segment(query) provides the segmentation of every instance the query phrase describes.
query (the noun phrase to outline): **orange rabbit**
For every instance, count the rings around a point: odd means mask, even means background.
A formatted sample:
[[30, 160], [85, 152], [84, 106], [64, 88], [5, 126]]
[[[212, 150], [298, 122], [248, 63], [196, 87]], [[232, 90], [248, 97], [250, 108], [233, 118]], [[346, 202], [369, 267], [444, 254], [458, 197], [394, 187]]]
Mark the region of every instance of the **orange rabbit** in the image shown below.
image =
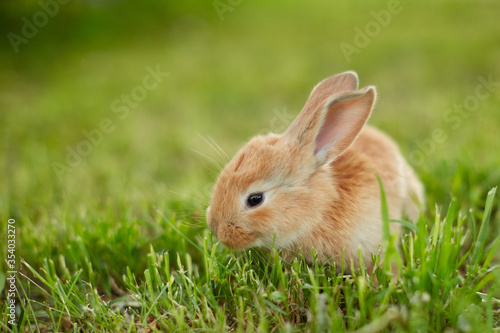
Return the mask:
[[[299, 248], [307, 260], [312, 261], [312, 247], [316, 251], [318, 260], [332, 261], [340, 265], [343, 251], [347, 265], [352, 261], [355, 267], [359, 267], [358, 248], [362, 249], [364, 263], [371, 263], [371, 253], [377, 253], [382, 241], [382, 226], [380, 192], [376, 174], [381, 178], [386, 193], [390, 219], [401, 219], [404, 211], [411, 220], [419, 216], [418, 207], [423, 203], [424, 191], [420, 181], [402, 156], [393, 140], [381, 132], [365, 124], [369, 117], [376, 98], [376, 88], [371, 86], [358, 90], [358, 78], [355, 72], [345, 72], [324, 80], [313, 89], [301, 113], [283, 134], [271, 134], [253, 137], [224, 168], [214, 187], [210, 206], [207, 210], [207, 223], [222, 243], [234, 250], [242, 250], [251, 247], [271, 247], [274, 239], [274, 246], [287, 256], [293, 256]], [[393, 231], [397, 231], [398, 225], [392, 222]]]

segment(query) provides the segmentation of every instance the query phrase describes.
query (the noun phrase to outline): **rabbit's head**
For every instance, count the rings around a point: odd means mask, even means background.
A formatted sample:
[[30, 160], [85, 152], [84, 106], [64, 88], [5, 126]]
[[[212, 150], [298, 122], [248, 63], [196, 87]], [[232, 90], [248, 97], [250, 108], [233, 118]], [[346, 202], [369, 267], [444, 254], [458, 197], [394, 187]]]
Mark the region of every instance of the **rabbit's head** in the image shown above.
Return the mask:
[[[374, 86], [357, 90], [358, 81], [355, 72], [346, 72], [329, 78], [318, 84], [313, 90], [300, 114], [283, 134], [271, 134], [253, 137], [225, 167], [217, 180], [212, 194], [210, 206], [207, 210], [207, 222], [221, 242], [232, 249], [239, 250], [256, 246], [286, 248], [312, 231], [321, 220], [324, 213], [332, 210], [331, 203], [336, 194], [335, 181], [332, 176], [329, 164], [341, 155], [354, 142], [368, 118], [375, 101], [376, 94]], [[343, 214], [340, 210], [331, 214]]]

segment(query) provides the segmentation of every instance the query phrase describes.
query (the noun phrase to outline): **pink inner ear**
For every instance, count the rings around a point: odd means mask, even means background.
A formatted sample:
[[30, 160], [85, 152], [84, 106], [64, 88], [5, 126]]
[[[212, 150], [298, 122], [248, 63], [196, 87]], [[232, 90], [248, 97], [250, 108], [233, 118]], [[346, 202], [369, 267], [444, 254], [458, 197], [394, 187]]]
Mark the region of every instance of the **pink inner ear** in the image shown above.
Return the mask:
[[354, 100], [330, 103], [320, 130], [316, 138], [315, 154], [321, 151], [325, 151], [329, 159], [333, 159], [344, 152], [354, 141], [366, 122], [371, 110], [371, 104], [361, 100]]

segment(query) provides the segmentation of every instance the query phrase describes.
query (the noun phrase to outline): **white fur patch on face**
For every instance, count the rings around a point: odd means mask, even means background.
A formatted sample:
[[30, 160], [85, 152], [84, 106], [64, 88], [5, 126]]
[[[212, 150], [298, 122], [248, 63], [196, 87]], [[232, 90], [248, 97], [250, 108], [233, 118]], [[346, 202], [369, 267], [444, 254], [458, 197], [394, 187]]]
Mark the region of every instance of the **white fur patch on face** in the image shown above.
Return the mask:
[[292, 248], [297, 241], [301, 236], [302, 233], [299, 231], [300, 232], [287, 233], [289, 234], [279, 236], [277, 234], [274, 245], [276, 249], [288, 249]]

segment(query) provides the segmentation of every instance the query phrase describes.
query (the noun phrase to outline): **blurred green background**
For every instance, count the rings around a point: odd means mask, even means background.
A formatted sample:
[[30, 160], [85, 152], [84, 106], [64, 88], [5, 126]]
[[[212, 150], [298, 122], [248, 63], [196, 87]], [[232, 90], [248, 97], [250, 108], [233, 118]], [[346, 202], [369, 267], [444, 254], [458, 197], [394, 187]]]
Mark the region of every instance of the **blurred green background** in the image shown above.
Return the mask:
[[[15, 218], [20, 222], [19, 254], [32, 263], [65, 252], [68, 245], [80, 239], [102, 258], [102, 268], [114, 261], [118, 277], [126, 265], [141, 267], [148, 244], [154, 242], [157, 250], [175, 248], [176, 241], [159, 232], [157, 209], [175, 212], [186, 221], [189, 235], [197, 236], [204, 224], [203, 211], [219, 169], [210, 160], [223, 165], [225, 161], [210, 144], [213, 140], [231, 157], [245, 140], [258, 133], [284, 130], [301, 108], [313, 86], [325, 77], [347, 70], [357, 70], [362, 85], [376, 85], [380, 95], [370, 122], [395, 138], [407, 158], [414, 152], [420, 154], [415, 167], [427, 187], [429, 207], [446, 205], [452, 195], [458, 198], [462, 207], [483, 202], [487, 191], [500, 183], [500, 38], [498, 1], [399, 1], [396, 12], [381, 23], [375, 18], [390, 10], [392, 1], [205, 1], [70, 1], [66, 3], [22, 0], [0, 3], [0, 26], [3, 37], [0, 53], [0, 169], [0, 212], [2, 219]], [[475, 94], [481, 78], [496, 82], [473, 110], [450, 121], [443, 117], [459, 115], [446, 112]], [[126, 114], [113, 112], [113, 102], [135, 91], [147, 93]], [[140, 91], [149, 68], [168, 73], [155, 89]], [[54, 166], [67, 165], [68, 151], [86, 151], [59, 176]], [[81, 143], [90, 141], [85, 133], [95, 133], [106, 118], [108, 133], [95, 134], [95, 144]], [[442, 142], [429, 143], [435, 129], [441, 129], [447, 136]], [[26, 39], [26, 22], [43, 23]], [[347, 44], [358, 49], [347, 57], [343, 51]], [[44, 18], [40, 12], [56, 12]]]

